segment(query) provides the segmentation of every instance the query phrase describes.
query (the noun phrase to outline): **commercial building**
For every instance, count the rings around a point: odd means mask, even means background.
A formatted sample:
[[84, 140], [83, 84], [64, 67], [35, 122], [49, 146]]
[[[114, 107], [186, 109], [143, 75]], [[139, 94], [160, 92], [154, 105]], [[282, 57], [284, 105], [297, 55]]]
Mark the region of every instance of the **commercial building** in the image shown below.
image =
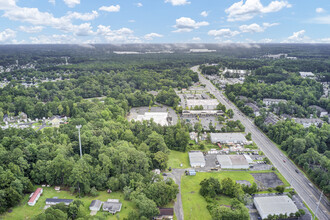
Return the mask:
[[247, 139], [245, 137], [243, 133], [210, 133], [211, 141], [213, 143], [230, 144], [245, 144], [247, 143]]
[[304, 127], [305, 128], [309, 127], [313, 125], [318, 126], [324, 122], [320, 119], [316, 118], [294, 118], [294, 121], [299, 124], [302, 124]]
[[203, 153], [200, 151], [190, 151], [189, 154], [189, 159], [191, 167], [205, 167], [205, 159]]
[[65, 203], [63, 204], [68, 205], [74, 201], [71, 199], [65, 199], [51, 198], [47, 198], [46, 201], [46, 205], [55, 205], [61, 203]]
[[285, 103], [288, 101], [284, 99], [275, 99], [265, 98], [264, 100], [263, 98], [263, 103], [267, 106], [269, 106], [273, 104], [279, 104], [281, 102]]
[[204, 109], [209, 110], [216, 109], [216, 108], [219, 103], [220, 102], [216, 99], [188, 99], [187, 102], [187, 106], [189, 109], [194, 108], [197, 106], [202, 106], [203, 108]]
[[249, 169], [249, 164], [245, 157], [242, 155], [217, 155], [217, 159], [220, 165], [221, 169]]
[[105, 201], [103, 204], [103, 211], [107, 211], [108, 212], [114, 214], [118, 212], [120, 212], [122, 206], [122, 202], [121, 204], [118, 199], [108, 199], [106, 203]]
[[163, 126], [167, 126], [171, 120], [169, 117], [169, 116], [168, 112], [145, 112], [144, 115], [138, 115], [136, 119], [136, 121], [141, 121], [141, 122], [145, 120], [149, 120], [153, 119], [154, 122]]
[[41, 188], [37, 188], [35, 192], [32, 194], [31, 195], [31, 196], [28, 202], [28, 205], [33, 206], [34, 206], [41, 195], [43, 191], [43, 189]]
[[198, 117], [196, 116], [202, 117], [217, 116], [225, 114], [222, 112], [224, 111], [218, 110], [183, 110], [182, 112], [182, 116], [185, 117]]
[[254, 204], [258, 211], [258, 212], [262, 219], [264, 219], [268, 217], [268, 215], [274, 215], [287, 214], [289, 217], [290, 213], [296, 213], [298, 210], [295, 204], [294, 203], [288, 196], [284, 195], [285, 196], [275, 196], [259, 197], [255, 197], [254, 200]]
[[299, 72], [300, 76], [303, 78], [310, 77], [314, 77], [315, 75], [311, 72]]

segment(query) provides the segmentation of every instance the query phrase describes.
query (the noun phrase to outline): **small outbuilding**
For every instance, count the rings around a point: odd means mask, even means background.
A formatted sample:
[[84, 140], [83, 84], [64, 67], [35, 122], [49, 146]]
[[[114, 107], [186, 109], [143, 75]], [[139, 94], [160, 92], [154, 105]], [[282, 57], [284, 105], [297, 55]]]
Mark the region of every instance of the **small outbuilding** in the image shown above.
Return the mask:
[[71, 199], [65, 199], [51, 198], [47, 198], [46, 201], [46, 205], [55, 205], [61, 203], [65, 203], [63, 204], [68, 205], [74, 201]]
[[200, 151], [190, 151], [189, 154], [189, 159], [191, 167], [205, 167], [205, 159], [203, 153]]
[[173, 218], [174, 213], [173, 208], [159, 208], [159, 212], [160, 214], [152, 219], [157, 220], [164, 220], [164, 219], [168, 220], [172, 220]]
[[35, 192], [32, 194], [31, 195], [31, 196], [28, 202], [28, 205], [33, 206], [34, 206], [41, 195], [43, 191], [43, 189], [41, 188], [37, 188]]
[[91, 211], [99, 211], [102, 205], [102, 201], [98, 200], [93, 200], [90, 205], [89, 208]]
[[287, 214], [289, 217], [290, 213], [296, 213], [298, 210], [297, 206], [294, 203], [288, 196], [284, 195], [285, 196], [275, 196], [259, 197], [255, 197], [254, 200], [254, 204], [258, 211], [258, 212], [262, 219], [264, 219], [268, 217], [268, 215], [274, 215]]

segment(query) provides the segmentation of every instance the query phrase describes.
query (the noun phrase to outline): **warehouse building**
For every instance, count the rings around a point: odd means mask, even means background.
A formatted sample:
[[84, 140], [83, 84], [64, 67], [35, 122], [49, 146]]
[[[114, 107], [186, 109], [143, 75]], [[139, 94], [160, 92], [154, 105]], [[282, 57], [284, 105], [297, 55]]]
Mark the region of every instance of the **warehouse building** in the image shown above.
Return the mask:
[[216, 108], [219, 103], [217, 99], [188, 99], [187, 102], [187, 106], [190, 110], [192, 107], [192, 109], [197, 106], [202, 106], [203, 108], [204, 109], [209, 110], [216, 109]]
[[298, 211], [297, 207], [294, 203], [288, 196], [284, 195], [285, 196], [275, 196], [259, 197], [255, 197], [254, 200], [254, 204], [258, 211], [258, 212], [262, 219], [266, 219], [269, 215], [276, 215], [285, 214], [290, 215], [290, 213], [295, 213]]
[[215, 143], [228, 144], [245, 144], [248, 142], [243, 133], [210, 133], [211, 141], [211, 142], [215, 144]]
[[136, 119], [136, 121], [141, 121], [141, 122], [145, 120], [149, 120], [153, 119], [154, 122], [163, 126], [168, 126], [171, 121], [170, 117], [169, 116], [168, 112], [145, 112], [144, 115], [138, 115]]
[[205, 159], [203, 153], [200, 151], [190, 151], [189, 154], [189, 159], [191, 167], [205, 167]]
[[249, 169], [249, 164], [247, 160], [244, 156], [245, 155], [217, 155], [217, 159], [220, 165], [221, 169]]
[[204, 117], [215, 116], [219, 116], [224, 114], [223, 111], [219, 110], [183, 110], [182, 112], [182, 116], [187, 117]]

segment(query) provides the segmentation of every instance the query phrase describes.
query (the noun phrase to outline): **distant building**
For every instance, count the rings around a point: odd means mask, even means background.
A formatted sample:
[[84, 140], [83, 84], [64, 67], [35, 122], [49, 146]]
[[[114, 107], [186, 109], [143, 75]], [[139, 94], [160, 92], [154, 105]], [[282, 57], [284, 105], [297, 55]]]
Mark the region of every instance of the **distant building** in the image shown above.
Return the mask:
[[102, 205], [102, 201], [98, 200], [93, 200], [90, 205], [89, 208], [91, 211], [99, 211]]
[[221, 169], [249, 169], [249, 164], [245, 157], [242, 155], [217, 155], [217, 159], [220, 165]]
[[121, 211], [122, 203], [120, 203], [118, 199], [108, 199], [106, 203], [105, 201], [103, 204], [103, 211], [106, 211], [110, 213], [114, 214]]
[[248, 106], [252, 108], [255, 116], [259, 116], [260, 114], [260, 110], [258, 106], [253, 103], [246, 103], [246, 106]]
[[310, 107], [310, 108], [316, 111], [320, 114], [320, 117], [326, 116], [328, 113], [326, 109], [325, 111], [325, 109], [315, 105], [308, 106]]
[[216, 108], [219, 103], [220, 102], [216, 99], [188, 99], [187, 102], [187, 107], [189, 108], [193, 108], [197, 106], [202, 106], [203, 108], [204, 109], [209, 110], [216, 109]]
[[154, 122], [163, 126], [168, 126], [170, 124], [171, 120], [171, 118], [169, 116], [168, 112], [145, 112], [144, 115], [138, 115], [136, 119], [136, 121], [141, 121], [141, 122], [145, 120], [149, 120], [153, 119]]
[[41, 188], [37, 188], [36, 190], [31, 196], [28, 202], [28, 205], [33, 206], [34, 206], [39, 198], [43, 192], [43, 189]]
[[267, 125], [271, 124], [274, 125], [279, 121], [280, 121], [280, 118], [274, 114], [270, 112], [265, 119], [264, 123]]
[[155, 220], [172, 220], [173, 218], [174, 213], [173, 208], [159, 208], [159, 215], [153, 218]]
[[190, 51], [188, 52], [193, 53], [203, 53], [216, 52], [216, 50], [202, 49], [190, 49]]
[[291, 213], [296, 213], [298, 210], [297, 206], [294, 203], [288, 196], [284, 195], [285, 196], [275, 196], [259, 197], [255, 197], [254, 200], [254, 204], [258, 211], [258, 212], [262, 219], [266, 219], [269, 215], [274, 215], [287, 214], [288, 217]]
[[313, 77], [316, 75], [311, 72], [299, 72], [300, 76], [303, 78], [309, 77]]
[[245, 157], [246, 161], [250, 164], [254, 163], [252, 159], [249, 155], [245, 154], [243, 156]]
[[230, 144], [245, 144], [247, 143], [247, 139], [245, 137], [243, 133], [210, 133], [211, 141], [213, 143]]
[[203, 153], [200, 151], [191, 151], [187, 154], [189, 154], [189, 159], [191, 167], [205, 167], [205, 159]]
[[305, 128], [309, 127], [313, 125], [318, 126], [324, 122], [320, 119], [316, 118], [294, 118], [294, 121], [299, 124], [302, 124], [304, 127]]
[[182, 112], [182, 116], [189, 117], [194, 117], [198, 116], [201, 117], [216, 116], [223, 115], [224, 113], [223, 111], [219, 110], [183, 110]]
[[275, 99], [265, 98], [264, 100], [263, 98], [263, 103], [267, 106], [269, 106], [273, 104], [279, 104], [281, 102], [285, 103], [288, 101], [284, 99]]
[[51, 198], [47, 198], [46, 201], [46, 205], [55, 205], [61, 203], [65, 203], [63, 204], [68, 205], [74, 201], [71, 199], [63, 199]]

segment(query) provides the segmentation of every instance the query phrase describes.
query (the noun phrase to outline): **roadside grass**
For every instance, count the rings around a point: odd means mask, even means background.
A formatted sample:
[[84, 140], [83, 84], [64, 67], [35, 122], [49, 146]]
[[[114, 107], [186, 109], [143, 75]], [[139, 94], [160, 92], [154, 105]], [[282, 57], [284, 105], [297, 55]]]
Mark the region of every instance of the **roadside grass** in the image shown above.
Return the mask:
[[307, 209], [308, 209], [312, 216], [312, 219], [316, 218], [315, 219], [315, 220], [319, 220], [318, 219], [313, 212], [305, 202], [303, 200], [303, 203]]
[[[188, 154], [187, 152], [183, 152], [172, 150], [171, 150], [169, 155], [168, 166], [168, 167], [175, 168], [180, 168], [185, 169], [190, 167]], [[181, 164], [184, 166], [180, 167], [180, 165]]]
[[[182, 198], [183, 208], [185, 219], [197, 219], [195, 220], [204, 219], [211, 219], [211, 215], [207, 209], [207, 203], [205, 199], [199, 193], [200, 183], [203, 179], [211, 177], [216, 178], [220, 180], [228, 177], [234, 180], [246, 180], [253, 184], [254, 178], [249, 172], [243, 171], [223, 171], [221, 172], [213, 172], [209, 173], [203, 172], [197, 172], [195, 176], [183, 176], [181, 182], [181, 192]], [[219, 205], [230, 205], [231, 201], [231, 198], [224, 196], [220, 196], [218, 199]]]
[[132, 201], [125, 201], [124, 196], [122, 192], [116, 192], [109, 194], [105, 191], [100, 191], [98, 196], [94, 197], [86, 196], [79, 199], [78, 195], [73, 195], [68, 191], [55, 191], [54, 188], [43, 188], [43, 193], [37, 202], [35, 206], [29, 206], [27, 203], [29, 199], [29, 195], [25, 195], [20, 204], [12, 209], [12, 213], [7, 213], [1, 216], [0, 215], [0, 219], [7, 220], [15, 220], [30, 219], [35, 216], [43, 212], [44, 210], [45, 202], [46, 198], [50, 198], [57, 197], [63, 199], [68, 199], [81, 200], [84, 204], [84, 206], [87, 212], [90, 213], [89, 206], [92, 200], [99, 199], [97, 200], [105, 201], [110, 198], [113, 199], [119, 199], [122, 204], [122, 208], [120, 212], [114, 215], [102, 211], [102, 209], [98, 212], [96, 216], [103, 216], [107, 219], [112, 220], [122, 219], [128, 216], [129, 212], [137, 208], [135, 206]]

